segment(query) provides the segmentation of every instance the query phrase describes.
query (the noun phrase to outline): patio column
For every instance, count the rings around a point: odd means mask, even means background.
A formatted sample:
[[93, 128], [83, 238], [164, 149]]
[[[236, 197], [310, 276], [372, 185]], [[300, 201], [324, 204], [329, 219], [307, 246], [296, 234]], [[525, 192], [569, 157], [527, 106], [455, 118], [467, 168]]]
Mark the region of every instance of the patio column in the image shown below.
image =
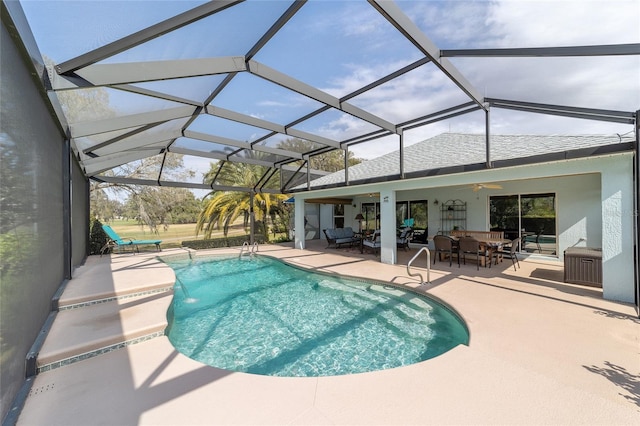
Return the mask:
[[305, 203], [303, 199], [296, 198], [294, 204], [294, 227], [295, 231], [294, 240], [295, 248], [301, 249], [305, 249], [305, 223], [304, 219], [305, 213]]
[[396, 202], [396, 192], [391, 190], [382, 190], [380, 193], [380, 218], [381, 240], [381, 262], [388, 264], [396, 264], [397, 260], [396, 241], [396, 210], [395, 206]]
[[634, 252], [628, 248], [633, 247], [633, 189], [633, 181], [630, 177], [633, 172], [632, 162], [618, 162], [615, 166], [603, 171], [601, 175], [602, 225], [602, 257], [603, 297], [607, 299], [633, 303], [635, 295], [634, 270]]

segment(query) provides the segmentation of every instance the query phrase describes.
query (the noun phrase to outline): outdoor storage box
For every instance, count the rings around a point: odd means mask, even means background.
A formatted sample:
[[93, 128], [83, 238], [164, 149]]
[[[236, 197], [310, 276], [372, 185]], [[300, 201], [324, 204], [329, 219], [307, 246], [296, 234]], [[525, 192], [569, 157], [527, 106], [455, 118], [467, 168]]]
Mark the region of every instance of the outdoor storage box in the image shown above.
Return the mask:
[[580, 284], [597, 287], [602, 287], [602, 251], [600, 248], [578, 247], [573, 247], [565, 250], [564, 255], [564, 281], [568, 283]]

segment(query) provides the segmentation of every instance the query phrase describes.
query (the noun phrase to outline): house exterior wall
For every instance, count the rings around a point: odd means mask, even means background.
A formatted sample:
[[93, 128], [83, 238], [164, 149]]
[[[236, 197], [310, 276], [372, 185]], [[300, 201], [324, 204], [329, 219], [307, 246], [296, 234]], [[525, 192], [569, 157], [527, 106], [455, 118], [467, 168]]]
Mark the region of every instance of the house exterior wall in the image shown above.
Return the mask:
[[[565, 249], [572, 246], [602, 247], [603, 251], [603, 292], [606, 299], [628, 302], [634, 302], [633, 239], [633, 153], [627, 152], [601, 156], [464, 173], [323, 190], [296, 195], [296, 199], [306, 196], [313, 197], [345, 197], [357, 193], [379, 192], [381, 198], [355, 197], [356, 211], [363, 202], [380, 202], [382, 211], [382, 241], [381, 260], [386, 263], [396, 263], [395, 232], [395, 200], [427, 199], [429, 203], [429, 235], [435, 235], [440, 227], [440, 204], [446, 200], [457, 199], [467, 202], [467, 229], [485, 230], [489, 228], [488, 200], [490, 195], [524, 194], [531, 193], [556, 193], [556, 200], [558, 255], [561, 260]], [[499, 182], [504, 188], [500, 190], [483, 190], [474, 193], [471, 189], [460, 189], [451, 187], [469, 185], [478, 182]], [[384, 196], [389, 197], [389, 208], [385, 209]], [[433, 204], [437, 198], [439, 205]], [[347, 224], [351, 218], [345, 217]]]

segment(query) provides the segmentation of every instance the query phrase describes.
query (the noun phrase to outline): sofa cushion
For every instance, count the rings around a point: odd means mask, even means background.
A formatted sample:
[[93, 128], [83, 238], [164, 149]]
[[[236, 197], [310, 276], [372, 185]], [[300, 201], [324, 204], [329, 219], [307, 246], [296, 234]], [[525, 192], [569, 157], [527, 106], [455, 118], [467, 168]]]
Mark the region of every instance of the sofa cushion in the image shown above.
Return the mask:
[[345, 232], [344, 228], [337, 228], [333, 231], [335, 231], [336, 239], [341, 239], [346, 238]]
[[326, 229], [325, 231], [328, 238], [334, 240], [336, 239], [336, 236], [335, 229]]

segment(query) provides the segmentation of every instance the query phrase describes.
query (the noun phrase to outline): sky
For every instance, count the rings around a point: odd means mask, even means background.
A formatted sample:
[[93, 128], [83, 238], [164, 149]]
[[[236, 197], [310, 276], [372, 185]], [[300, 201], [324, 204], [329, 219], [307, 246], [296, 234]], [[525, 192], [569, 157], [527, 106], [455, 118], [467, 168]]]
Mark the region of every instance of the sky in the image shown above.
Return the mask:
[[[441, 49], [571, 46], [629, 43], [640, 43], [640, 0], [512, 1], [398, 1], [399, 8]], [[420, 58], [421, 54], [365, 1], [309, 1], [253, 59], [335, 96], [342, 97]], [[640, 56], [613, 56], [593, 58], [450, 58], [481, 96], [589, 108], [635, 111], [640, 109]], [[182, 1], [52, 1], [22, 0], [22, 4], [42, 53], [59, 63], [203, 3]], [[278, 16], [291, 4], [284, 1], [250, 1], [107, 59], [107, 63], [244, 55]], [[398, 123], [468, 101], [467, 97], [431, 63], [349, 101], [370, 111], [391, 122]], [[243, 72], [214, 100], [213, 105], [284, 125], [319, 107], [319, 103]], [[493, 109], [491, 113], [491, 134], [624, 134], [634, 131], [632, 126]], [[334, 110], [294, 127], [340, 141], [372, 130], [371, 124]], [[405, 132], [404, 142], [407, 146], [444, 132], [481, 133], [485, 128], [485, 113], [477, 112]], [[200, 101], [206, 98], [222, 79], [219, 75], [139, 84], [145, 87]], [[106, 88], [116, 115], [176, 107], [176, 103], [148, 98]], [[266, 131], [248, 126], [225, 123], [204, 115], [195, 121], [192, 129], [244, 141], [259, 138]], [[398, 149], [397, 135], [351, 148], [357, 158], [373, 158]], [[189, 166], [206, 173], [210, 160], [188, 158]], [[176, 143], [187, 148], [196, 142], [183, 138]], [[280, 138], [274, 138], [266, 143], [273, 147]]]

